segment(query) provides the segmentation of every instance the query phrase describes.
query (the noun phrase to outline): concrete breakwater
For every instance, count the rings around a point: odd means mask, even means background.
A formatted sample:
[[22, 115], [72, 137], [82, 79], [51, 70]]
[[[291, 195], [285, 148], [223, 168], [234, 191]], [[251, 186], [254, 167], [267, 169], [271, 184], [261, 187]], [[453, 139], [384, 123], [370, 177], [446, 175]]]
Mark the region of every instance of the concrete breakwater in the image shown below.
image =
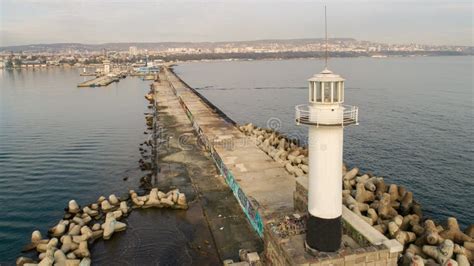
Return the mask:
[[[444, 225], [436, 222], [423, 216], [421, 205], [414, 198], [413, 193], [401, 186], [394, 184], [386, 184], [383, 177], [378, 177], [368, 173], [361, 173], [358, 168], [348, 169], [344, 165], [343, 172], [343, 203], [353, 212], [378, 231], [391, 239], [395, 239], [404, 246], [404, 254], [399, 263], [405, 265], [424, 265], [449, 264], [468, 265], [473, 262], [474, 242], [474, 225], [470, 225], [462, 232], [455, 217], [450, 217]], [[305, 178], [309, 170], [307, 149], [298, 145], [297, 141], [289, 139], [281, 134], [270, 129], [264, 129], [256, 127], [250, 124], [238, 127], [242, 132], [249, 136], [253, 137], [260, 148], [277, 162], [281, 164], [288, 172], [298, 178]]]
[[[159, 81], [153, 84], [156, 95], [156, 103], [160, 124], [163, 128], [159, 130], [158, 142], [162, 142], [158, 150], [158, 161], [159, 175], [168, 172], [174, 173], [177, 166], [182, 166], [184, 171], [188, 173], [190, 181], [197, 194], [192, 203], [202, 206], [202, 212], [205, 216], [218, 253], [222, 261], [229, 259], [235, 261], [240, 260], [239, 249], [262, 252], [262, 242], [252, 229], [241, 209], [238, 201], [216, 168], [213, 159], [205, 152], [205, 147], [202, 141], [195, 131], [195, 126], [189, 119], [190, 113], [183, 109], [181, 99], [175, 95], [175, 91], [180, 90], [181, 84], [177, 84], [177, 78], [164, 69], [159, 74]], [[206, 116], [203, 112], [202, 117]]]

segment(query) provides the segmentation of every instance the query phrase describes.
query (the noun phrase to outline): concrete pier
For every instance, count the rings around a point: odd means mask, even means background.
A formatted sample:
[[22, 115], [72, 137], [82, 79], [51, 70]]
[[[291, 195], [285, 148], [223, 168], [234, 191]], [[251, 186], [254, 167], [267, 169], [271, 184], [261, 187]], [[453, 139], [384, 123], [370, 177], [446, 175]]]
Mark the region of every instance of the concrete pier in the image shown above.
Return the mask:
[[114, 82], [119, 80], [119, 78], [117, 77], [102, 76], [97, 78], [80, 83], [76, 86], [81, 87], [95, 87], [106, 86]]

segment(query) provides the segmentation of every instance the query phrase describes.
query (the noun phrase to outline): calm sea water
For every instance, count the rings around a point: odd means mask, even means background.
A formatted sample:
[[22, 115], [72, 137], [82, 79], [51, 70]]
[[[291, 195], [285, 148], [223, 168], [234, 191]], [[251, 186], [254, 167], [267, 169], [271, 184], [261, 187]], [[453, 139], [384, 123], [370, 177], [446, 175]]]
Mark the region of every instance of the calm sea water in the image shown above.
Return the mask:
[[[136, 189], [138, 172], [138, 161], [140, 157], [138, 146], [146, 138], [143, 132], [145, 125], [143, 114], [146, 110], [146, 102], [143, 97], [148, 88], [148, 83], [135, 78], [127, 78], [103, 88], [76, 88], [76, 84], [84, 79], [76, 69], [55, 69], [11, 71], [0, 71], [0, 204], [2, 212], [0, 216], [0, 264], [13, 262], [24, 244], [28, 243], [32, 231], [39, 228], [43, 233], [60, 219], [69, 199], [74, 198], [81, 204], [95, 201], [99, 196], [114, 193], [120, 194], [126, 192], [129, 187]], [[130, 176], [130, 180], [122, 181], [124, 176]]]
[[[347, 163], [386, 178], [388, 182], [402, 185], [413, 191], [416, 199], [421, 203], [426, 214], [441, 221], [450, 216], [456, 216], [463, 226], [474, 222], [474, 148], [473, 57], [414, 57], [410, 58], [355, 58], [330, 60], [330, 69], [346, 78], [346, 104], [360, 106], [360, 126], [346, 127], [344, 159]], [[308, 102], [307, 79], [324, 68], [322, 60], [285, 60], [281, 61], [246, 61], [183, 63], [176, 67], [176, 71], [186, 81], [238, 123], [252, 123], [266, 128], [268, 121], [281, 121], [279, 130], [291, 136], [307, 139], [307, 129], [294, 124], [294, 106]]]

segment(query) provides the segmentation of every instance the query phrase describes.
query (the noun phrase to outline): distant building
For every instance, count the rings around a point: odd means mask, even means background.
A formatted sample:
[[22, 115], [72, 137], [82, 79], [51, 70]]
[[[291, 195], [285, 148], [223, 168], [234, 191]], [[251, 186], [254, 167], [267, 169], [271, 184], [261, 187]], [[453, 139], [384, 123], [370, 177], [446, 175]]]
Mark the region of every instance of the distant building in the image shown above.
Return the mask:
[[129, 49], [129, 54], [133, 56], [139, 55], [138, 54], [138, 50], [136, 46], [130, 46]]
[[21, 67], [41, 67], [41, 62], [38, 60], [25, 60], [21, 61]]

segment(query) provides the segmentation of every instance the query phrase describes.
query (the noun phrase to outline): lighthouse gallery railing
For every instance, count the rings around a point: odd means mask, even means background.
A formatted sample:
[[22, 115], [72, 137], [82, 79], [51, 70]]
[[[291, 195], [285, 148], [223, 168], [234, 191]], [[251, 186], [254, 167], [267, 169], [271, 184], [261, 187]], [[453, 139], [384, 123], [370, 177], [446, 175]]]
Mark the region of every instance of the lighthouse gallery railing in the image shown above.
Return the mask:
[[310, 112], [309, 105], [305, 104], [295, 106], [296, 112], [296, 124], [303, 124], [321, 126], [346, 126], [356, 124], [358, 124], [358, 107], [355, 106], [343, 105], [344, 111], [340, 113], [342, 115], [331, 116], [325, 115], [319, 115], [315, 112]]

